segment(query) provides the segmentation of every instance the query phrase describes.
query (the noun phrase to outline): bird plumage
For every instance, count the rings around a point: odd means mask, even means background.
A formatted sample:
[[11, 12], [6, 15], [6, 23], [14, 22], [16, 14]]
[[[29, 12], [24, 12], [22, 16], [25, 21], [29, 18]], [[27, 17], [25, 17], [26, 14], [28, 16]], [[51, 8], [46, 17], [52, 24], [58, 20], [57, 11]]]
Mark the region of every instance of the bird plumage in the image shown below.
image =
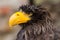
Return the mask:
[[[22, 11], [26, 12], [28, 14], [32, 13], [33, 15], [31, 17], [32, 19], [26, 23], [20, 24], [23, 28], [21, 29], [17, 36], [17, 39], [15, 40], [54, 40], [55, 36], [54, 30], [53, 27], [53, 21], [50, 14], [46, 9], [41, 7], [41, 6], [27, 5], [25, 5], [19, 8], [21, 9], [18, 10], [22, 9]], [[57, 38], [56, 40], [58, 40]]]

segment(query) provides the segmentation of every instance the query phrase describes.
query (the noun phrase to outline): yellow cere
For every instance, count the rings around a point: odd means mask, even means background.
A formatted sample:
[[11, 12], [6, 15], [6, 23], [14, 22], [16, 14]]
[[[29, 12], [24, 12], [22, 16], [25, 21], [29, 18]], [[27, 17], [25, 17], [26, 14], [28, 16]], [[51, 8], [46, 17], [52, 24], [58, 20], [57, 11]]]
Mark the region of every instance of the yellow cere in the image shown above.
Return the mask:
[[9, 26], [11, 27], [15, 25], [28, 22], [28, 21], [32, 19], [30, 18], [31, 14], [29, 15], [24, 12], [20, 11], [15, 13], [10, 17], [9, 22]]

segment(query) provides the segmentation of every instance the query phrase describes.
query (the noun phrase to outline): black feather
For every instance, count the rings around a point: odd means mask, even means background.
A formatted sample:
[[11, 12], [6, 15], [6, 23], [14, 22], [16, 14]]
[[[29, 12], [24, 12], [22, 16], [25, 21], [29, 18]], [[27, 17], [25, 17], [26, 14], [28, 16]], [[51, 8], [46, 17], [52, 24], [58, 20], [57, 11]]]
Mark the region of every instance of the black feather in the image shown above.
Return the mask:
[[21, 29], [23, 30], [20, 30], [17, 36], [17, 39], [15, 40], [60, 40], [59, 38], [60, 38], [57, 34], [58, 32], [59, 31], [55, 32], [55, 28], [54, 30], [53, 26], [54, 28], [53, 21], [50, 14], [46, 9], [41, 7], [41, 6], [27, 5], [23, 5], [25, 6], [20, 7], [19, 11], [21, 9], [28, 14], [32, 13], [34, 15], [31, 16], [32, 20], [27, 22], [28, 23], [21, 24], [23, 28]]

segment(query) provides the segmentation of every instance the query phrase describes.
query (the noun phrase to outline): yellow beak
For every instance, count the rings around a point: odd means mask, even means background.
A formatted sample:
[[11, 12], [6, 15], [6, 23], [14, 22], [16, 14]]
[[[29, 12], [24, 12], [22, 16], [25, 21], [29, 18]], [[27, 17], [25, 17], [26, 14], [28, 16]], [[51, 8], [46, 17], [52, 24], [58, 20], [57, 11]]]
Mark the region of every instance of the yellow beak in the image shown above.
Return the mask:
[[14, 25], [25, 23], [29, 21], [30, 20], [31, 20], [30, 16], [32, 16], [27, 14], [24, 12], [20, 11], [15, 13], [10, 17], [9, 21], [9, 25], [11, 29]]

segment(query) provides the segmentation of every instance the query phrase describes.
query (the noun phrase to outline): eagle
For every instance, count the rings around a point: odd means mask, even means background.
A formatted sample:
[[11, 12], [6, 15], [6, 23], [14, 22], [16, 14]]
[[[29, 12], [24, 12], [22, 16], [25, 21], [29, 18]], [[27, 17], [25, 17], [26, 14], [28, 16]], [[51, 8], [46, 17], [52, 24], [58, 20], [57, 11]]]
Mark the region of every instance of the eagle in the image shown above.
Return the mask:
[[54, 27], [54, 23], [50, 13], [48, 10], [40, 6], [32, 5], [24, 5], [20, 7], [18, 11], [13, 14], [12, 15], [9, 20], [9, 24], [10, 28], [14, 27], [15, 25], [19, 25], [23, 28], [18, 32], [16, 40], [60, 40], [59, 32], [60, 34], [60, 32], [55, 30]]

